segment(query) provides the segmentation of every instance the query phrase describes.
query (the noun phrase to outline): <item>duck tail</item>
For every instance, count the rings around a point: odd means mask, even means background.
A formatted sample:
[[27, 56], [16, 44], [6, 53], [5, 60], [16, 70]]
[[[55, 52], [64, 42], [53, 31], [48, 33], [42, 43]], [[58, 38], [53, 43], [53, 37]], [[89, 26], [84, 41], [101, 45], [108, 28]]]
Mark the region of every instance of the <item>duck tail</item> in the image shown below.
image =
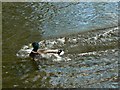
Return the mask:
[[57, 54], [59, 55], [63, 55], [64, 53], [64, 51], [60, 49], [61, 50], [58, 50]]

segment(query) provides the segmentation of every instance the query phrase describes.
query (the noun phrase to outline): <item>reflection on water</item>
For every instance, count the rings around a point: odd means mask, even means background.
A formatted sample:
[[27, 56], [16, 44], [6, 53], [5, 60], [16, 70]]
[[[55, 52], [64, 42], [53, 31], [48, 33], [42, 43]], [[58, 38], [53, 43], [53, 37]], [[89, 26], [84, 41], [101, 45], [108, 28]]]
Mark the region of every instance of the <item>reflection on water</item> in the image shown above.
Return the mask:
[[76, 33], [80, 31], [96, 29], [105, 28], [113, 26], [116, 26], [118, 22], [118, 18], [117, 14], [118, 14], [117, 10], [118, 6], [117, 3], [90, 3], [92, 2], [86, 3], [81, 2], [79, 3], [58, 3], [60, 4], [55, 3], [55, 8], [57, 13], [56, 14], [50, 21], [46, 20], [44, 25], [43, 28], [45, 31], [44, 35], [47, 36], [55, 35], [55, 36], [63, 34]]
[[[95, 29], [105, 28], [115, 26], [117, 26], [118, 22], [118, 3], [113, 2], [109, 3], [105, 2], [101, 2], [97, 3], [93, 2], [81, 2], [75, 3], [69, 2], [65, 3], [61, 2], [62, 3], [24, 3], [20, 4], [20, 3], [15, 5], [13, 4], [11, 8], [12, 8], [12, 12], [10, 8], [9, 10], [9, 5], [5, 7], [8, 7], [7, 13], [11, 13], [13, 15], [8, 18], [11, 18], [10, 20], [14, 20], [20, 22], [23, 28], [24, 27], [31, 27], [30, 30], [32, 27], [32, 31], [39, 31], [44, 37], [49, 36], [56, 36], [65, 34], [76, 33], [80, 31], [90, 30]], [[13, 25], [16, 26], [17, 22]], [[8, 16], [6, 17], [7, 19], [8, 17]], [[4, 17], [4, 12], [3, 15]]]
[[[54, 39], [51, 41], [58, 41], [57, 46], [49, 46], [52, 44], [50, 43], [45, 44], [51, 48], [65, 48], [65, 55], [71, 58], [71, 61], [56, 62], [52, 62], [47, 64], [43, 64], [34, 62], [29, 58], [25, 58], [23, 59], [16, 57], [16, 53], [20, 50], [23, 45], [27, 45], [35, 41], [39, 41], [45, 39], [43, 37], [64, 35], [76, 33], [80, 31], [96, 29], [117, 26], [118, 19], [117, 12], [117, 7], [118, 7], [117, 3], [59, 3], [36, 3], [30, 2], [32, 3], [2, 3], [2, 21], [3, 33], [2, 31], [3, 37], [2, 52], [3, 64], [2, 68], [3, 72], [3, 81], [2, 83], [4, 88], [15, 87], [27, 87], [31, 88], [40, 87], [81, 87], [88, 84], [88, 87], [92, 87], [96, 86], [95, 82], [97, 82], [95, 77], [98, 76], [100, 81], [97, 83], [97, 87], [102, 87], [105, 83], [106, 87], [117, 87], [117, 67], [117, 49], [116, 51], [117, 44], [117, 40], [118, 40], [116, 31], [119, 29], [115, 29], [115, 32], [110, 31], [109, 33], [105, 30], [101, 30], [101, 32], [92, 32], [94, 33], [89, 32], [78, 34], [73, 37], [65, 38], [68, 42], [60, 43], [60, 39]], [[80, 53], [93, 52], [98, 50], [96, 49], [103, 50], [102, 57], [101, 56], [101, 52], [96, 52], [96, 55], [84, 55], [81, 57]], [[105, 82], [105, 80], [111, 80], [113, 82]], [[94, 68], [96, 68], [96, 72], [92, 72]], [[93, 80], [93, 82], [89, 84], [90, 80]], [[99, 85], [100, 82], [104, 82], [100, 86]], [[109, 74], [105, 79], [106, 73]], [[102, 71], [103, 76], [100, 75]], [[92, 47], [94, 43], [95, 47]], [[88, 73], [84, 72], [88, 70]], [[100, 70], [98, 69], [101, 65]], [[104, 51], [108, 49], [111, 50]], [[101, 34], [105, 34], [105, 36]], [[104, 78], [102, 79], [99, 78]]]

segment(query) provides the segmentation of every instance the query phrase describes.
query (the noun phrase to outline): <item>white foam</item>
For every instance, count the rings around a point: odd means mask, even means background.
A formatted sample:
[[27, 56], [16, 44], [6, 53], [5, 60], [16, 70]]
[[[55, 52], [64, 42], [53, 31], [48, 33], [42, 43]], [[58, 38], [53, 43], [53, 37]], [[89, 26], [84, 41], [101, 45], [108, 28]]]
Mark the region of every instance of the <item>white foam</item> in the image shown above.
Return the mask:
[[25, 45], [17, 52], [16, 56], [21, 58], [25, 58], [29, 57], [29, 55], [31, 52], [33, 48], [29, 48], [29, 46]]
[[65, 38], [59, 38], [56, 40], [63, 44], [65, 43]]

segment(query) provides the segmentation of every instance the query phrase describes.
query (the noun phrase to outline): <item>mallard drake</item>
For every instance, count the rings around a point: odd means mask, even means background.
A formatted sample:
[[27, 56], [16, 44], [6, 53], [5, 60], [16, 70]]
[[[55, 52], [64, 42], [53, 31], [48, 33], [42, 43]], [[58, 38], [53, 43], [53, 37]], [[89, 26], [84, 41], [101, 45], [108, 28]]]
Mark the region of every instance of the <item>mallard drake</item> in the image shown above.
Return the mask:
[[53, 55], [57, 57], [58, 59], [59, 56], [64, 54], [64, 51], [60, 49], [61, 50], [55, 49], [56, 50], [51, 49], [53, 50], [49, 49], [39, 49], [39, 44], [36, 42], [34, 42], [32, 43], [33, 49], [29, 55], [31, 57], [34, 59], [36, 55], [41, 55], [39, 56], [47, 57], [44, 55], [49, 55], [47, 54], [52, 55]]

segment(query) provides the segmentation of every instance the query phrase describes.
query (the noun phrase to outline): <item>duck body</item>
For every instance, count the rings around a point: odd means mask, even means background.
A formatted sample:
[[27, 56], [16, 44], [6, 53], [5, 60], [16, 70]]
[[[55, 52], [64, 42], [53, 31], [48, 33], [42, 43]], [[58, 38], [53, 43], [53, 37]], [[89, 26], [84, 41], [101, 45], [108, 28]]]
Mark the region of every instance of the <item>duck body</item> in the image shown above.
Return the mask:
[[63, 50], [53, 49], [39, 49], [39, 44], [37, 42], [33, 42], [35, 43], [32, 43], [33, 49], [29, 55], [29, 56], [35, 60], [35, 58], [38, 58], [39, 56], [39, 60], [41, 58], [47, 58], [47, 59], [51, 57], [52, 56], [54, 56], [58, 59], [62, 58], [60, 56], [64, 54], [64, 51]]

